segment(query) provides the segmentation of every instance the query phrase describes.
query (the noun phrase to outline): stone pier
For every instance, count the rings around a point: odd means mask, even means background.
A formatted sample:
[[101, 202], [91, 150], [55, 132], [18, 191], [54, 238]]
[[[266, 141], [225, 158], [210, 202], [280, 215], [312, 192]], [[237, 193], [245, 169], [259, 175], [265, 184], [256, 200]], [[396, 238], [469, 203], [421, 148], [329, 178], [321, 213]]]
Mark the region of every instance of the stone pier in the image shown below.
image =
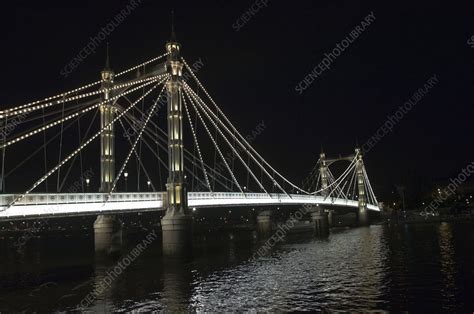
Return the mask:
[[328, 224], [329, 228], [330, 228], [334, 226], [334, 210], [328, 210]]
[[161, 221], [162, 230], [162, 234], [163, 252], [165, 256], [173, 256], [186, 255], [192, 248], [192, 216], [176, 216], [178, 217], [165, 216]]
[[267, 234], [271, 233], [272, 229], [272, 211], [270, 210], [264, 210], [258, 214], [257, 219], [258, 231], [263, 234]]
[[311, 213], [311, 218], [314, 225], [315, 233], [318, 236], [325, 237], [329, 235], [329, 231], [328, 214], [322, 209]]
[[122, 244], [122, 222], [113, 215], [99, 215], [94, 223], [94, 235], [95, 251], [99, 253], [106, 253], [108, 254], [120, 251]]

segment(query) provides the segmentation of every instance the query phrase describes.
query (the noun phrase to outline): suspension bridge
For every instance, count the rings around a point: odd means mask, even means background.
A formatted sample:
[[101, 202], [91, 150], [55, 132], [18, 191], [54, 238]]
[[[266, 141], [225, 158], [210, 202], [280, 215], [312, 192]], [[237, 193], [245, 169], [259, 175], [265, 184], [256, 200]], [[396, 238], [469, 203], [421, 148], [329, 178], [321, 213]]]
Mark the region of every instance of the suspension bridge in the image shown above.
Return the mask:
[[[0, 111], [2, 134], [0, 149], [2, 164], [1, 173], [0, 220], [18, 220], [74, 216], [97, 215], [96, 225], [105, 225], [108, 215], [149, 211], [164, 211], [164, 216], [161, 222], [164, 242], [174, 243], [183, 242], [189, 232], [192, 217], [190, 208], [209, 208], [224, 209], [237, 206], [320, 205], [325, 209], [334, 206], [354, 208], [362, 225], [367, 222], [368, 212], [380, 210], [366, 171], [360, 150], [345, 158], [329, 159], [322, 152], [309, 176], [301, 186], [292, 182], [260, 155], [235, 126], [201, 82], [192, 68], [181, 55], [181, 46], [174, 37], [167, 43], [165, 52], [152, 59], [117, 73], [111, 69], [108, 58], [99, 80], [57, 95]], [[95, 161], [100, 169], [99, 179], [84, 176], [84, 163], [89, 165]], [[333, 163], [346, 161], [348, 166], [335, 176], [330, 168]], [[132, 177], [131, 173], [137, 184], [135, 191], [127, 191]], [[94, 179], [100, 186], [93, 192], [89, 182]], [[79, 189], [67, 189], [79, 181]]]

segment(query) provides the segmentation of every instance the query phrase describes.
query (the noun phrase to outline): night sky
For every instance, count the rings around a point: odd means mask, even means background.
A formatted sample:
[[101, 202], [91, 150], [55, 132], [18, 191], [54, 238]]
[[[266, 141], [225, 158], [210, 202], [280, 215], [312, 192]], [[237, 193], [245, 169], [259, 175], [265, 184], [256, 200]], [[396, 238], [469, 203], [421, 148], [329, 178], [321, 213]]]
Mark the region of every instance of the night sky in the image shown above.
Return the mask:
[[[428, 183], [433, 179], [453, 177], [472, 160], [474, 149], [472, 141], [474, 47], [467, 43], [474, 34], [474, 2], [401, 1], [268, 1], [238, 32], [233, 25], [255, 2], [251, 1], [158, 1], [144, 0], [70, 76], [65, 78], [59, 73], [64, 67], [129, 1], [12, 1], [2, 4], [2, 67], [0, 108], [5, 108], [46, 97], [99, 79], [99, 73], [104, 64], [106, 42], [110, 42], [111, 66], [117, 72], [162, 53], [170, 34], [171, 9], [175, 10], [175, 29], [185, 58], [191, 62], [201, 58], [204, 64], [198, 75], [219, 104], [243, 134], [249, 134], [262, 120], [268, 128], [254, 141], [254, 146], [271, 164], [294, 181], [301, 182], [316, 162], [322, 145], [327, 155], [352, 154], [357, 141], [360, 145], [370, 138], [376, 130], [434, 74], [440, 82], [365, 157], [369, 176], [379, 194], [387, 193], [395, 184]], [[302, 95], [294, 87], [372, 11], [376, 19]]]

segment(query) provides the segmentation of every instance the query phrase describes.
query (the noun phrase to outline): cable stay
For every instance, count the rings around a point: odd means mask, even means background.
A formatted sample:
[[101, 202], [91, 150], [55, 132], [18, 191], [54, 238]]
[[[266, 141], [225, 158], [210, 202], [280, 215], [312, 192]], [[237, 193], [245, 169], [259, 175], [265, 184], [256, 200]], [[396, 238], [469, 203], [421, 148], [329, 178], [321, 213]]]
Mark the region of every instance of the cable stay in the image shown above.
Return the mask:
[[[140, 132], [134, 142], [125, 160], [120, 169], [118, 174], [115, 178], [112, 184], [112, 186], [108, 194], [108, 196], [104, 204], [105, 205], [109, 200], [111, 195], [114, 191], [116, 187], [117, 183], [125, 169], [131, 156], [134, 152], [136, 153], [135, 149], [140, 139], [141, 138], [145, 128], [153, 113], [153, 111], [156, 106], [161, 95], [165, 89], [166, 85], [166, 82], [165, 82], [156, 101], [154, 103], [142, 127], [141, 128]], [[143, 94], [139, 101], [143, 100], [145, 98], [145, 94]], [[123, 115], [123, 113], [120, 114]]]
[[[218, 122], [224, 129], [239, 145], [260, 168], [267, 176], [281, 191], [289, 196], [285, 190], [277, 183], [265, 168], [251, 153], [245, 145], [235, 136], [234, 132], [230, 131], [228, 127], [217, 117], [197, 95], [195, 92], [190, 89], [189, 85], [184, 83], [185, 94], [192, 97], [196, 102], [196, 103], [200, 104], [200, 108], [205, 112], [209, 120], [213, 123]], [[248, 172], [252, 174], [252, 176], [255, 180], [259, 184], [260, 188], [268, 194], [268, 193], [265, 189], [261, 183], [251, 171]], [[231, 148], [232, 144], [227, 139], [226, 141]], [[246, 166], [246, 163], [240, 158], [241, 162]], [[240, 156], [236, 150], [235, 151], [236, 155]], [[212, 116], [212, 120], [210, 116]]]
[[[292, 187], [301, 192], [306, 194], [310, 194], [304, 190], [297, 186], [287, 179], [277, 171], [260, 155], [258, 153], [238, 131], [219, 107], [196, 76], [185, 60], [184, 58], [180, 58], [188, 71], [194, 79], [198, 85], [204, 92], [219, 113], [221, 115], [231, 128], [238, 136], [242, 142], [267, 166], [274, 172], [283, 180], [287, 183]], [[279, 188], [282, 187], [277, 183]]]
[[[269, 194], [250, 168], [227, 138], [223, 133], [214, 120], [209, 116], [208, 111], [205, 110], [198, 100], [191, 96], [188, 92], [187, 88], [185, 88], [185, 93], [189, 98], [192, 103], [191, 97], [192, 98], [197, 102], [194, 103], [198, 106], [193, 106], [197, 111], [197, 107], [201, 108], [201, 112], [205, 114], [205, 115], [208, 119], [215, 127], [218, 132], [232, 150], [233, 152], [244, 166], [248, 172], [259, 186], [264, 193]], [[230, 171], [232, 172], [231, 168]]]
[[7, 147], [11, 145], [19, 142], [34, 135], [44, 131], [50, 128], [60, 124], [92, 110], [98, 108], [102, 105], [106, 104], [110, 102], [118, 99], [124, 95], [131, 93], [145, 86], [147, 86], [157, 81], [157, 79], [155, 79], [137, 87], [136, 87], [116, 96], [112, 97], [108, 100], [100, 102], [63, 118], [47, 124], [33, 131], [31, 131], [23, 135], [17, 137], [7, 142], [0, 147], [1, 148]]
[[21, 195], [17, 197], [10, 203], [6, 209], [0, 210], [1, 211], [8, 209], [12, 206], [19, 202], [39, 185], [46, 180], [49, 176], [53, 174], [61, 167], [80, 152], [82, 150], [86, 147], [95, 139], [101, 135], [109, 126], [113, 124], [117, 121], [127, 112], [131, 109], [145, 97], [154, 90], [157, 86], [166, 80], [162, 80], [155, 85], [151, 88], [142, 96], [135, 102], [131, 105], [124, 111], [118, 115], [109, 123], [98, 132], [96, 133], [72, 153], [65, 158], [59, 163], [51, 170], [37, 181], [25, 192]]
[[[22, 105], [3, 110], [0, 110], [0, 119], [13, 115], [30, 112], [31, 111], [62, 103], [62, 100], [51, 102], [59, 98], [64, 98], [69, 95], [94, 87], [102, 83], [102, 79], [85, 85], [78, 88], [49, 97], [45, 98], [41, 100], [35, 101]], [[114, 77], [119, 77], [134, 70], [143, 66], [159, 60], [165, 57], [169, 54], [167, 51], [166, 53], [133, 67], [118, 73]], [[98, 94], [103, 91], [95, 91], [94, 94]], [[46, 102], [50, 102], [50, 104], [41, 104]], [[70, 101], [77, 99], [73, 97]], [[86, 93], [90, 95], [92, 93]], [[39, 104], [43, 105], [37, 106]]]

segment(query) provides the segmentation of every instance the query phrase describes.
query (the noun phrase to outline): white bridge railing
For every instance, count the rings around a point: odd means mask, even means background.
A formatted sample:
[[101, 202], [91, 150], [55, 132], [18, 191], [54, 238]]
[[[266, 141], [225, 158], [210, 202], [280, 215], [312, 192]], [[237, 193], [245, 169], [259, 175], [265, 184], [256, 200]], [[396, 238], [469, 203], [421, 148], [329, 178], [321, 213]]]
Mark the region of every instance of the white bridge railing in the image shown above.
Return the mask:
[[[220, 192], [216, 193], [204, 192], [190, 192], [188, 195], [188, 204], [192, 207], [209, 207], [232, 206], [270, 205], [280, 204], [283, 205], [302, 205], [306, 204], [351, 207], [356, 208], [359, 206], [358, 201], [336, 198], [310, 195], [294, 194], [282, 194], [248, 193], [244, 194], [240, 193], [232, 193]], [[368, 203], [367, 208], [373, 211], [380, 211], [379, 207], [369, 204]]]
[[[42, 194], [32, 194], [28, 195], [14, 205], [8, 208], [9, 204], [20, 195], [10, 194], [0, 195], [0, 219], [10, 219], [35, 218], [57, 216], [75, 216], [99, 214], [135, 212], [155, 210], [155, 211], [164, 210], [164, 201], [166, 192], [152, 192], [148, 193], [113, 193], [107, 202], [108, 193]], [[236, 193], [218, 192], [214, 193], [206, 192], [188, 192], [188, 203], [189, 207], [203, 208], [216, 207], [281, 205], [302, 205], [306, 204], [349, 207], [358, 208], [358, 201], [318, 196], [294, 194], [289, 195], [283, 194], [248, 193]], [[377, 206], [367, 205], [368, 209], [374, 211], [380, 210]]]

